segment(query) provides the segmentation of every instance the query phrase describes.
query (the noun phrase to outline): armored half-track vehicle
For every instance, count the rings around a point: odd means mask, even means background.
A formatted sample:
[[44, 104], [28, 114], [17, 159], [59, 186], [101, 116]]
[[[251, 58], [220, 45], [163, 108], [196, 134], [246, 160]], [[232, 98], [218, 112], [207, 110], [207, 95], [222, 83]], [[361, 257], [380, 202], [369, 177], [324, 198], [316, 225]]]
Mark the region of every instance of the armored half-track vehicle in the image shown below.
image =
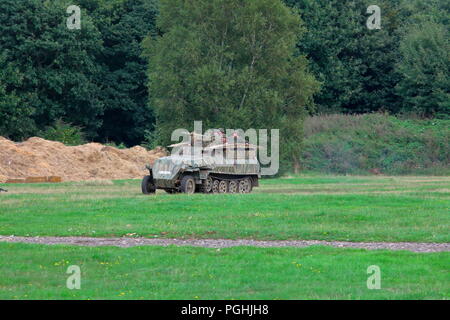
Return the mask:
[[229, 139], [219, 132], [223, 137], [212, 136], [207, 137], [191, 133], [191, 141], [168, 146], [174, 148], [170, 156], [157, 159], [152, 166], [148, 165], [149, 174], [142, 179], [142, 193], [147, 194], [154, 194], [158, 188], [170, 193], [185, 193], [189, 194], [198, 193], [250, 193], [254, 187], [259, 186], [260, 170], [260, 165], [257, 159], [257, 147], [248, 143], [237, 141], [234, 136]]

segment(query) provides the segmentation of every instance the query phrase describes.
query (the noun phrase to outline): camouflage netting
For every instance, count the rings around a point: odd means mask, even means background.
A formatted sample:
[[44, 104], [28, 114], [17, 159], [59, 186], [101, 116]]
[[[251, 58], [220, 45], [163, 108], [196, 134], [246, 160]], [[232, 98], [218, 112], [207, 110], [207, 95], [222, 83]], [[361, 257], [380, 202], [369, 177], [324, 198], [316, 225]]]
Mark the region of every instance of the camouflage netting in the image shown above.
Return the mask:
[[50, 141], [35, 137], [21, 143], [15, 143], [0, 136], [0, 182], [4, 182], [8, 179], [44, 176], [59, 176], [65, 181], [78, 181], [104, 179], [136, 179], [148, 174], [145, 165], [154, 162], [157, 158], [167, 155], [161, 147], [151, 151], [139, 146], [128, 149], [119, 149], [97, 143], [92, 143], [71, 147], [58, 142]]

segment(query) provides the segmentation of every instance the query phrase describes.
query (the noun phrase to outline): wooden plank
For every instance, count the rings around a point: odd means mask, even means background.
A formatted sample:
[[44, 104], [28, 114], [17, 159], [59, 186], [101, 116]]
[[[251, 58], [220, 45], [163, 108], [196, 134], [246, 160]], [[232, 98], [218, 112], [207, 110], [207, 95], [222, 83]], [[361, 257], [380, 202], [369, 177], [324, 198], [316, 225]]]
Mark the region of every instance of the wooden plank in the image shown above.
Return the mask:
[[43, 183], [47, 182], [47, 177], [28, 177], [25, 179], [25, 183]]
[[25, 183], [25, 178], [18, 178], [14, 179], [9, 179], [5, 182], [8, 183]]
[[63, 179], [59, 176], [46, 176], [42, 177], [34, 177], [20, 178], [16, 178], [6, 179], [8, 180], [4, 183], [61, 183]]
[[54, 183], [60, 183], [62, 182], [62, 178], [59, 176], [51, 176], [47, 177], [47, 182]]

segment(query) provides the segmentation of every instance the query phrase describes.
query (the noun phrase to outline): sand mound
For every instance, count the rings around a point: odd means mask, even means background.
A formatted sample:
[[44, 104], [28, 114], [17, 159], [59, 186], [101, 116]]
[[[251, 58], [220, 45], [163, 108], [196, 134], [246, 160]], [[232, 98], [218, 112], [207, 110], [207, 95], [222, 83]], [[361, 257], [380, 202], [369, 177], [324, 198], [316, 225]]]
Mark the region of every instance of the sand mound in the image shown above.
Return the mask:
[[97, 143], [91, 143], [78, 146], [70, 147], [58, 142], [50, 141], [35, 137], [21, 143], [15, 143], [0, 136], [0, 182], [4, 182], [9, 178], [21, 178], [37, 176], [60, 176], [65, 181], [78, 181], [107, 179], [111, 180], [140, 178], [149, 172], [145, 169], [145, 164], [152, 163], [158, 158], [166, 155], [162, 147], [151, 151], [139, 146], [128, 149], [119, 149]]

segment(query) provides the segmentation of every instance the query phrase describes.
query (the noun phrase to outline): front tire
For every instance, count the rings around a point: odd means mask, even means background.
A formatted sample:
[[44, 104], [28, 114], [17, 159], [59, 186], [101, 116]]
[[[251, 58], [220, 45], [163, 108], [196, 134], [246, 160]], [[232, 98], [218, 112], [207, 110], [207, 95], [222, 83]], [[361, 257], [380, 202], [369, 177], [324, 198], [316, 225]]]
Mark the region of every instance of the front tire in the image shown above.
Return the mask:
[[156, 191], [156, 187], [154, 183], [153, 178], [152, 176], [148, 175], [149, 176], [145, 176], [142, 181], [141, 186], [142, 193], [147, 195], [152, 194], [154, 194]]
[[184, 176], [181, 180], [180, 187], [180, 191], [183, 193], [190, 194], [194, 194], [196, 189], [196, 186], [194, 177], [187, 175], [188, 176]]

